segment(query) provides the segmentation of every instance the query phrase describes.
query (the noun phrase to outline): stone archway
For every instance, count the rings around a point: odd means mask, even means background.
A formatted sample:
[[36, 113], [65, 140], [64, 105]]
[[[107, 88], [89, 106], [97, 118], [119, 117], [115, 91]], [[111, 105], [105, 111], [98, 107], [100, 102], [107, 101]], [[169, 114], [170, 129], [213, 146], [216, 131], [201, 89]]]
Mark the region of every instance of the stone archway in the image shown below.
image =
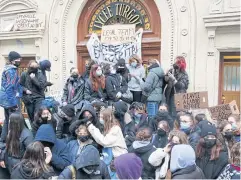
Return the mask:
[[144, 62], [151, 58], [161, 59], [161, 18], [158, 9], [154, 0], [146, 0], [142, 1], [138, 0], [119, 0], [121, 1], [113, 0], [88, 0], [80, 16], [78, 24], [77, 33], [77, 54], [78, 60], [77, 64], [80, 71], [83, 72], [84, 70], [84, 60], [89, 58], [88, 52], [86, 46], [86, 44], [90, 36], [93, 32], [100, 34], [102, 25], [106, 25], [118, 23], [131, 23], [136, 24], [137, 29], [141, 27], [144, 29], [142, 44], [142, 58]]

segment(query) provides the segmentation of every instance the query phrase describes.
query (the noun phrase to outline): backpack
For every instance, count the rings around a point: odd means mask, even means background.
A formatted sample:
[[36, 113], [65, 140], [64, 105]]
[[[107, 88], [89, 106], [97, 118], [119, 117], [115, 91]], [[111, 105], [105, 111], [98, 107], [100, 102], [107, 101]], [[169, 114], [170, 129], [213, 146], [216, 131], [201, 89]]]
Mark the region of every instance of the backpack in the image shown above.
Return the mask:
[[71, 171], [71, 175], [73, 180], [77, 179], [76, 178], [76, 171], [74, 166], [73, 165], [69, 165], [67, 168]]

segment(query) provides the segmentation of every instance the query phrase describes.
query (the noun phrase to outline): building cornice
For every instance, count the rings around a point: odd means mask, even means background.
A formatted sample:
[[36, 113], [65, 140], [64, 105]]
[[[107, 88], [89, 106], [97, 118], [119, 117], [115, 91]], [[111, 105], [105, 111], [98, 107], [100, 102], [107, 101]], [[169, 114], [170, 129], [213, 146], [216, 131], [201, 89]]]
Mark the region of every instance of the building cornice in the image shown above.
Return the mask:
[[38, 38], [42, 38], [44, 33], [44, 31], [34, 30], [29, 30], [27, 31], [16, 31], [4, 32], [0, 32], [0, 40], [4, 40], [19, 39], [25, 39]]
[[215, 27], [232, 26], [236, 25], [239, 26], [240, 26], [240, 13], [227, 13], [229, 14], [224, 14], [212, 15], [206, 16], [202, 19], [204, 19], [205, 26], [206, 28]]

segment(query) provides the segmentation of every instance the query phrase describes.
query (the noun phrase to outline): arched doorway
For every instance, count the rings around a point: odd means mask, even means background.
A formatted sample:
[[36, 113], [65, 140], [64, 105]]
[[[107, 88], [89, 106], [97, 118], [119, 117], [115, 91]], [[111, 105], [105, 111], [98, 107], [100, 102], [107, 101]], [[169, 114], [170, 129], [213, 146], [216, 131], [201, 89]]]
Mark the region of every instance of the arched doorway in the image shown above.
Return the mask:
[[100, 35], [101, 31], [101, 27], [104, 25], [117, 24], [115, 23], [128, 24], [126, 23], [136, 24], [137, 29], [142, 27], [144, 30], [142, 42], [142, 58], [144, 62], [151, 58], [155, 58], [160, 60], [161, 46], [161, 20], [159, 12], [154, 0], [88, 0], [80, 16], [78, 24], [77, 33], [77, 46], [78, 68], [80, 72], [84, 72], [84, 66], [85, 60], [89, 58], [88, 50], [87, 49], [86, 44], [92, 33], [94, 32]]

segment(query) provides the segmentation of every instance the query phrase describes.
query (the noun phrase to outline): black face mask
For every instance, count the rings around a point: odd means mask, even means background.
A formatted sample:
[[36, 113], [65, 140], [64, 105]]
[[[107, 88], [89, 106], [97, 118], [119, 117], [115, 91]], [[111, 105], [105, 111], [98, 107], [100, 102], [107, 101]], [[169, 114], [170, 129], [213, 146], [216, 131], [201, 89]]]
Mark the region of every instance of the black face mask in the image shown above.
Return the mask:
[[166, 135], [166, 131], [165, 131], [162, 129], [158, 129], [157, 133], [159, 137], [160, 136], [165, 136]]
[[180, 68], [179, 67], [177, 64], [173, 64], [173, 68], [176, 70]]
[[233, 132], [225, 132], [224, 137], [229, 140], [232, 139], [233, 135]]
[[71, 77], [74, 77], [72, 78], [76, 79], [78, 78], [78, 74], [72, 74]]
[[37, 73], [38, 72], [38, 68], [29, 67], [28, 70], [29, 74], [33, 73]]
[[20, 61], [16, 61], [14, 65], [15, 67], [19, 67], [21, 63]]
[[85, 141], [89, 140], [90, 137], [88, 136], [80, 136], [78, 139], [82, 142], [87, 142]]
[[204, 139], [204, 142], [203, 147], [208, 148], [212, 148], [216, 143], [216, 139]]
[[47, 121], [48, 119], [48, 117], [41, 117], [41, 118], [43, 121]]

